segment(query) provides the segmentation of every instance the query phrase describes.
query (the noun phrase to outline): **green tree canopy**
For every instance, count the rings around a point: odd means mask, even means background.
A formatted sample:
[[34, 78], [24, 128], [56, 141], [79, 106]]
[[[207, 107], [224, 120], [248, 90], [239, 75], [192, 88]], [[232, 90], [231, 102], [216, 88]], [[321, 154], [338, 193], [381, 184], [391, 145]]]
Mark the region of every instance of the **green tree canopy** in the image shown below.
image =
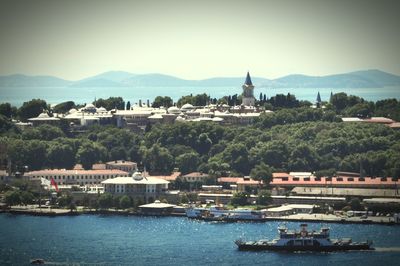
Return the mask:
[[47, 105], [45, 101], [40, 99], [33, 99], [33, 100], [26, 102], [24, 102], [22, 106], [18, 109], [18, 114], [19, 118], [23, 121], [25, 121], [29, 118], [36, 117], [44, 111], [47, 110]]

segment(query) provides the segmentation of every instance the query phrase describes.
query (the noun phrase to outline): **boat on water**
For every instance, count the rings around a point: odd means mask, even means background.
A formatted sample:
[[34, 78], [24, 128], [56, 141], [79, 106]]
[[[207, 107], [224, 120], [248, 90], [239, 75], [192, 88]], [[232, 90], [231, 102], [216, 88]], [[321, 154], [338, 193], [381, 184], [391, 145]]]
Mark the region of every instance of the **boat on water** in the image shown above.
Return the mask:
[[248, 209], [236, 209], [230, 210], [225, 208], [221, 206], [211, 206], [210, 208], [196, 207], [190, 207], [186, 209], [186, 214], [188, 218], [207, 220], [214, 221], [229, 221], [250, 220], [262, 220], [264, 217], [262, 212], [254, 210]]
[[41, 264], [45, 264], [45, 260], [40, 258], [34, 258], [36, 259], [31, 259], [30, 262], [30, 264], [37, 265]]
[[334, 239], [330, 239], [330, 231], [328, 227], [323, 227], [318, 231], [307, 231], [307, 224], [300, 224], [300, 231], [291, 231], [284, 227], [278, 227], [279, 234], [279, 238], [271, 240], [246, 241], [240, 240], [234, 241], [240, 250], [252, 250], [257, 251], [261, 250], [284, 251], [294, 252], [301, 251], [331, 252], [336, 251], [365, 250], [373, 250], [372, 246], [372, 241], [358, 242], [352, 242], [351, 238]]

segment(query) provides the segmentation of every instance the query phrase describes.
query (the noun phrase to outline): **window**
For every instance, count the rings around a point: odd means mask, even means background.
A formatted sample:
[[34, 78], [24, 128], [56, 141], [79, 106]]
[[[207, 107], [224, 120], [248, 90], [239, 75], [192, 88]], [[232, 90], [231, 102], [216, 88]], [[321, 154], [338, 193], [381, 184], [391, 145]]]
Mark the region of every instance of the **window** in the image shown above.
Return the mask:
[[365, 178], [363, 177], [361, 177], [357, 180], [361, 181], [365, 181]]
[[308, 177], [303, 179], [305, 181], [310, 181], [310, 178]]
[[339, 177], [337, 177], [336, 180], [339, 181], [343, 181], [343, 178]]
[[299, 178], [298, 177], [294, 177], [293, 180], [294, 181], [299, 181]]
[[284, 177], [283, 176], [282, 181], [288, 181], [288, 177]]
[[351, 182], [354, 181], [354, 178], [348, 178], [347, 180]]
[[321, 178], [319, 177], [315, 177], [315, 181], [321, 181]]

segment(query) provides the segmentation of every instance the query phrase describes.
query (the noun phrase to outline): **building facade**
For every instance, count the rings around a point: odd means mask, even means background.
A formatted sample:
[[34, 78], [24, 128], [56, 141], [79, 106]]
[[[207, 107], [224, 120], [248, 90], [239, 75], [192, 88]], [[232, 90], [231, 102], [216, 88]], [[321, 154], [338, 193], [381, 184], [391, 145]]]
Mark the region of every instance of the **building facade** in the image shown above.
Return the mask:
[[150, 201], [152, 202], [156, 199], [158, 199], [162, 196], [167, 192], [168, 188], [169, 181], [168, 181], [154, 177], [142, 175], [139, 171], [130, 176], [121, 176], [105, 180], [106, 181], [101, 182], [104, 186], [106, 192], [113, 194], [120, 195], [128, 195], [134, 198], [138, 198], [144, 200], [146, 203]]
[[58, 185], [77, 185], [81, 186], [90, 185], [96, 185], [101, 184], [101, 182], [110, 178], [121, 176], [129, 176], [128, 172], [123, 171], [114, 169], [100, 170], [76, 170], [54, 169], [46, 169], [48, 170], [43, 170], [27, 172], [24, 176], [25, 176], [32, 180], [44, 178], [50, 181], [52, 177], [57, 184]]

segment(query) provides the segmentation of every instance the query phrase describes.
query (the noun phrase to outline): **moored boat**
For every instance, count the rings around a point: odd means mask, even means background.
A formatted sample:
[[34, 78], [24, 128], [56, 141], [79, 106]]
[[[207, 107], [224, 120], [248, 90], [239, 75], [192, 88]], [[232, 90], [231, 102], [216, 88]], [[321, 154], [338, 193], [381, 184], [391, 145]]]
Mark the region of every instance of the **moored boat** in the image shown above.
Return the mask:
[[330, 235], [329, 228], [323, 227], [318, 232], [314, 231], [307, 231], [307, 224], [301, 224], [301, 228], [300, 231], [290, 231], [285, 227], [278, 227], [279, 234], [279, 238], [271, 240], [246, 241], [240, 240], [234, 241], [240, 250], [255, 250], [290, 251], [288, 252], [303, 251], [331, 252], [336, 251], [365, 250], [372, 250], [372, 241], [358, 242], [352, 242], [351, 238], [334, 239], [330, 239]]

